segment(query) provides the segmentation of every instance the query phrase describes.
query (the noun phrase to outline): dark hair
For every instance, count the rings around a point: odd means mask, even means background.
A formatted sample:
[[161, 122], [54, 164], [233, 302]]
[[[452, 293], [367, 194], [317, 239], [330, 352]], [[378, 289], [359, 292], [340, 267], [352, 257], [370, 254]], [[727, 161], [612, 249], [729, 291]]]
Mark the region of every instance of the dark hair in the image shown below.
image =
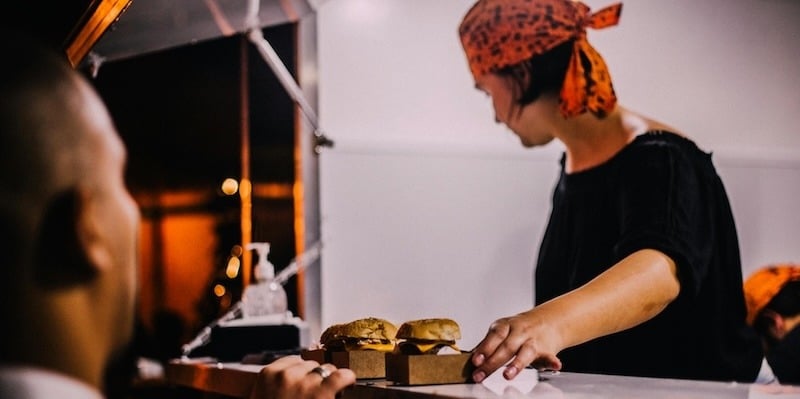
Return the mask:
[[778, 292], [766, 306], [765, 309], [770, 309], [784, 316], [792, 316], [800, 314], [800, 280], [796, 281], [791, 281], [785, 284], [782, 289]]
[[[781, 289], [770, 301], [764, 308], [771, 310], [783, 316], [794, 316], [800, 314], [800, 280], [787, 282]], [[754, 328], [765, 337], [770, 337], [767, 333], [768, 329], [771, 324], [771, 319], [759, 313], [754, 322]]]
[[[533, 102], [544, 94], [559, 94], [562, 88], [568, 66], [573, 52], [574, 40], [569, 40], [540, 55], [536, 55], [521, 63], [499, 69], [495, 73], [499, 76], [509, 78], [514, 84], [514, 96], [517, 104], [521, 107]], [[589, 60], [581, 60], [585, 62]]]

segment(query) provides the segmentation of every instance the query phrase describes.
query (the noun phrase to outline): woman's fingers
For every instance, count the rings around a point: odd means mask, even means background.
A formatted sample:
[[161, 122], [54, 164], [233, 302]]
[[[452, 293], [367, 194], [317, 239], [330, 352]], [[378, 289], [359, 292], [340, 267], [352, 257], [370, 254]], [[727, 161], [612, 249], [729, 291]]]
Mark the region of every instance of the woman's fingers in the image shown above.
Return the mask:
[[476, 367], [472, 377], [475, 382], [479, 382], [494, 371], [508, 360], [513, 353], [507, 353], [507, 349], [503, 346], [509, 334], [510, 326], [506, 319], [501, 319], [494, 322], [490, 327], [486, 336], [473, 351], [472, 359], [473, 363]]
[[552, 334], [544, 324], [527, 314], [521, 314], [516, 316], [497, 320], [490, 327], [486, 336], [473, 351], [472, 362], [476, 368], [472, 376], [474, 381], [480, 382], [505, 364], [504, 377], [511, 380], [524, 368], [531, 364], [557, 370], [561, 368], [560, 360], [555, 356], [555, 350], [550, 343], [554, 340], [548, 335]]

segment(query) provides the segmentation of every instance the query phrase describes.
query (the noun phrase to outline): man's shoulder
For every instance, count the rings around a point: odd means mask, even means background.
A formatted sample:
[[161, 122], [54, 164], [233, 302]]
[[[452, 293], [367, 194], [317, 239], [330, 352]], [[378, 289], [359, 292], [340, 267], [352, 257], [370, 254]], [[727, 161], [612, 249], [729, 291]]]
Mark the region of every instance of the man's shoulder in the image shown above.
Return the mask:
[[103, 395], [95, 388], [84, 382], [63, 374], [41, 368], [25, 366], [0, 366], [0, 398], [29, 399], [57, 398], [62, 399], [102, 399]]

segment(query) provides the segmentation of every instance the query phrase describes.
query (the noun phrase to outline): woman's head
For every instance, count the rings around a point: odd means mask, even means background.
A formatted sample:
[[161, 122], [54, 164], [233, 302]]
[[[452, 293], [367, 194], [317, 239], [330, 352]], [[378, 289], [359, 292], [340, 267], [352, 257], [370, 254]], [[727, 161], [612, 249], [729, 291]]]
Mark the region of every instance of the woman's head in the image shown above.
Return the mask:
[[517, 101], [523, 105], [534, 101], [540, 96], [549, 92], [558, 92], [561, 112], [564, 117], [571, 117], [588, 111], [601, 117], [610, 112], [616, 104], [616, 98], [608, 71], [602, 58], [586, 41], [586, 27], [603, 28], [617, 23], [621, 10], [621, 4], [606, 8], [594, 14], [589, 14], [589, 7], [577, 1], [566, 0], [480, 0], [469, 10], [458, 29], [471, 71], [476, 82], [488, 74], [497, 74], [510, 77], [518, 91]]
[[547, 52], [516, 64], [501, 68], [494, 72], [498, 76], [509, 80], [512, 88], [513, 97], [516, 105], [522, 107], [535, 101], [544, 95], [557, 97], [562, 88], [566, 72], [572, 53], [572, 48], [574, 41], [570, 40], [555, 47]]

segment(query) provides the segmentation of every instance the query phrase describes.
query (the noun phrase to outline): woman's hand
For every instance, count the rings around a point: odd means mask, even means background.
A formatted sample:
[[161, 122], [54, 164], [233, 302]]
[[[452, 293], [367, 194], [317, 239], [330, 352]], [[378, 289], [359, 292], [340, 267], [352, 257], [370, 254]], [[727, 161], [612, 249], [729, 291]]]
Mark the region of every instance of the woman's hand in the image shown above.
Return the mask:
[[524, 368], [531, 364], [538, 369], [548, 369], [557, 370], [561, 369], [561, 362], [555, 355], [560, 349], [556, 346], [560, 339], [556, 333], [537, 317], [536, 309], [510, 317], [497, 320], [490, 327], [486, 336], [473, 351], [472, 361], [476, 368], [473, 374], [473, 380], [478, 383], [508, 362], [503, 374], [506, 379], [512, 379]]
[[531, 364], [535, 367], [559, 370], [562, 364], [556, 356], [562, 349], [580, 344], [596, 338], [631, 328], [655, 316], [677, 297], [680, 291], [680, 283], [677, 277], [677, 267], [671, 258], [657, 250], [643, 249], [628, 256], [586, 284], [516, 316], [500, 319], [493, 323], [483, 341], [473, 350], [472, 363], [477, 367], [473, 374], [473, 378], [477, 383], [508, 362], [503, 376], [507, 379], [513, 379], [521, 369]]
[[[276, 399], [334, 398], [338, 392], [346, 387], [355, 383], [356, 377], [352, 370], [346, 369], [338, 369], [330, 363], [321, 365], [315, 361], [304, 360], [298, 356], [294, 355], [280, 358], [266, 366], [261, 370], [251, 393], [250, 399], [261, 399], [265, 398]], [[316, 367], [320, 367], [324, 370], [317, 372]]]

